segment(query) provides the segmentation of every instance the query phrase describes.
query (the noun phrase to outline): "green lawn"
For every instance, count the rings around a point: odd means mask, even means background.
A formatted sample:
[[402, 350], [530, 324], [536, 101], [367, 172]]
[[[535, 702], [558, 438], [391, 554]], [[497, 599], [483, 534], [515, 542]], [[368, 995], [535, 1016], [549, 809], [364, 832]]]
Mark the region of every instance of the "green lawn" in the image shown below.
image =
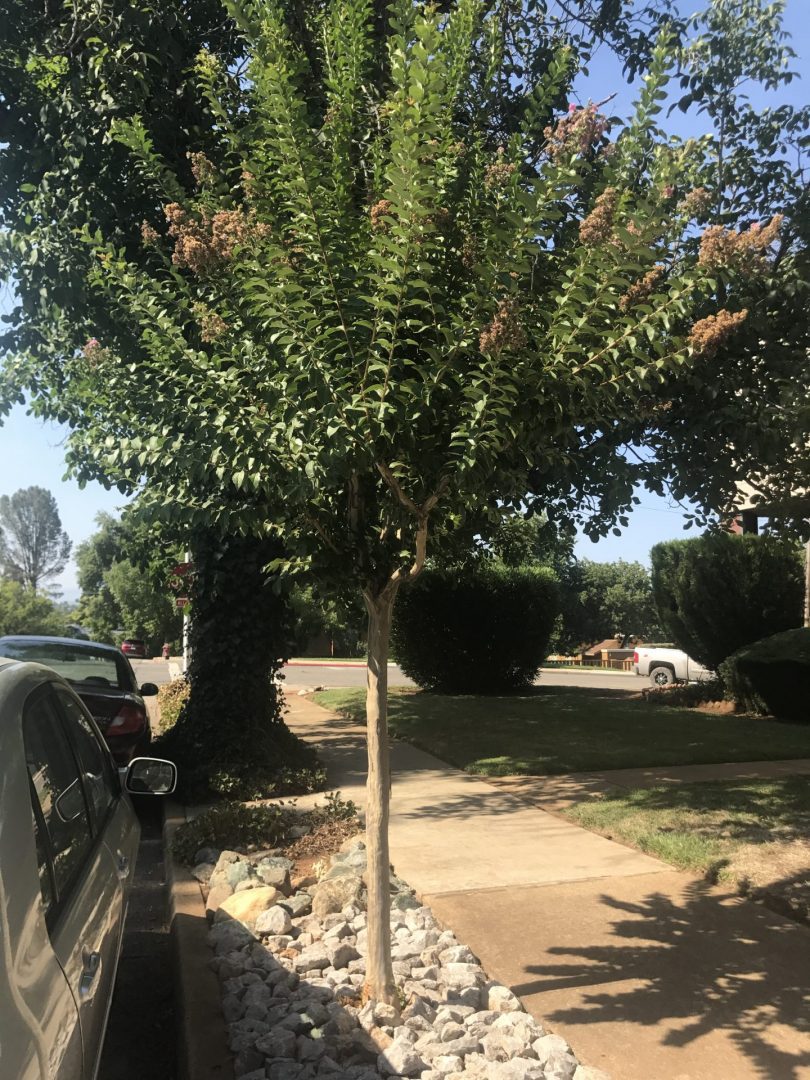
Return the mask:
[[[470, 772], [488, 775], [537, 775], [646, 766], [810, 757], [810, 727], [748, 717], [727, 716], [649, 704], [627, 693], [593, 688], [546, 687], [519, 695], [494, 697], [446, 696], [399, 689], [390, 693], [390, 725], [392, 734]], [[320, 705], [363, 719], [365, 690], [329, 690], [313, 696]]]
[[799, 776], [765, 781], [733, 781], [678, 784], [620, 792], [580, 803], [564, 811], [567, 817], [586, 828], [634, 846], [673, 865], [733, 884], [740, 892], [757, 894], [762, 889], [781, 898], [786, 913], [806, 917], [810, 896], [810, 783], [807, 777]]

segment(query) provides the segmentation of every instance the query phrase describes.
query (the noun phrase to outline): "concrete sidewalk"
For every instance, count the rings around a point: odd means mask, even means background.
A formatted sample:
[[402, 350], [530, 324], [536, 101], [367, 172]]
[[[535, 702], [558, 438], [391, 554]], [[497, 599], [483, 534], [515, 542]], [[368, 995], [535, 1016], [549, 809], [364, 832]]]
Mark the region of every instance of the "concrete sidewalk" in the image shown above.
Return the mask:
[[[393, 781], [391, 827], [392, 860], [398, 871], [481, 959], [490, 974], [512, 986], [536, 1016], [567, 1038], [584, 1061], [610, 1072], [615, 1080], [810, 1080], [810, 933], [800, 926], [682, 873], [659, 861], [573, 825], [529, 802], [525, 794], [462, 772], [404, 743], [391, 743]], [[366, 768], [364, 729], [304, 699], [292, 698], [289, 724], [298, 735], [317, 745], [329, 775], [329, 785], [363, 805]]]

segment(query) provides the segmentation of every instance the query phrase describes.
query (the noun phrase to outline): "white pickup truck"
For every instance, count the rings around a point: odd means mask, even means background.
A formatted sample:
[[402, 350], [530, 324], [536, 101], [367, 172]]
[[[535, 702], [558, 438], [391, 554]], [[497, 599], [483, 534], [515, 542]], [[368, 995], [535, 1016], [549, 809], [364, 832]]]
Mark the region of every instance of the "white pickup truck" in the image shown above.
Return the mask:
[[714, 677], [714, 673], [688, 657], [686, 653], [676, 648], [639, 646], [634, 650], [633, 661], [634, 670], [637, 675], [648, 677], [652, 686], [665, 686], [677, 682], [700, 682]]

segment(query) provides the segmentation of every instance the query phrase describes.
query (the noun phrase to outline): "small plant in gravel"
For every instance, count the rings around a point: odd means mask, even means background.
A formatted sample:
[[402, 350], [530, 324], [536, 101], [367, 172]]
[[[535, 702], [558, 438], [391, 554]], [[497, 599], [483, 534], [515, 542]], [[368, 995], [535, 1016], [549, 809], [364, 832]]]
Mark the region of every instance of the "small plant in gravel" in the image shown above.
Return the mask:
[[175, 856], [183, 863], [193, 866], [196, 854], [201, 848], [226, 849], [247, 849], [252, 846], [274, 847], [284, 842], [289, 828], [301, 819], [289, 806], [277, 805], [267, 806], [247, 806], [237, 802], [222, 802], [177, 828], [172, 844]]

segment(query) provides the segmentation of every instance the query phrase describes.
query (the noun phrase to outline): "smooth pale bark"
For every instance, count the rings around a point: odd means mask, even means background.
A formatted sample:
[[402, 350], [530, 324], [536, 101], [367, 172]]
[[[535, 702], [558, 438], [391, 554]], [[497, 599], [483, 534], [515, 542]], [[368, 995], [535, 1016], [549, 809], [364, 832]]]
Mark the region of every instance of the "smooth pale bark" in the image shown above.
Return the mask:
[[805, 590], [804, 613], [804, 619], [803, 623], [805, 627], [810, 628], [810, 541], [806, 544], [805, 553]]
[[388, 660], [390, 630], [394, 601], [397, 589], [396, 584], [390, 582], [381, 595], [375, 596], [366, 591], [365, 599], [369, 617], [368, 628], [367, 695], [366, 701], [368, 764], [366, 822], [368, 909], [365, 998], [398, 1006], [391, 956], [390, 933], [390, 863], [388, 833], [390, 792], [390, 771], [387, 720]]

